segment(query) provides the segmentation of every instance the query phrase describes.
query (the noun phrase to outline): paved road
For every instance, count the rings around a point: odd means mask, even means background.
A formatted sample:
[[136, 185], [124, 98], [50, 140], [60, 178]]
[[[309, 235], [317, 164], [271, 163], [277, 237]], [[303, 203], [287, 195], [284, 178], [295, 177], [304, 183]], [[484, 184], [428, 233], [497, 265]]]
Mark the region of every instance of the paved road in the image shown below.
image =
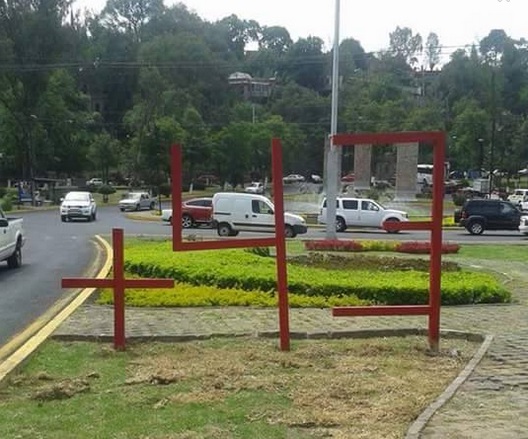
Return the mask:
[[[23, 216], [27, 238], [27, 243], [23, 250], [24, 264], [20, 270], [8, 270], [5, 264], [0, 264], [0, 347], [14, 335], [18, 333], [66, 294], [60, 287], [60, 278], [81, 275], [87, 268], [94, 257], [95, 247], [90, 241], [95, 234], [109, 235], [114, 227], [124, 228], [125, 236], [141, 234], [171, 236], [171, 227], [156, 221], [134, 221], [119, 212], [115, 206], [100, 206], [97, 221], [90, 223], [82, 221], [61, 223], [56, 210], [25, 213], [18, 215], [14, 212], [11, 216]], [[478, 237], [472, 236], [461, 230], [445, 231], [444, 240], [452, 242], [511, 243], [528, 243], [528, 239], [515, 232], [490, 232]], [[338, 235], [342, 239], [384, 239], [407, 240], [428, 240], [430, 235], [426, 232], [406, 232], [395, 235], [376, 230], [366, 231], [349, 231]], [[301, 238], [322, 239], [326, 236], [322, 228], [314, 228]], [[183, 232], [203, 235], [209, 238], [216, 238], [216, 231], [204, 228]]]

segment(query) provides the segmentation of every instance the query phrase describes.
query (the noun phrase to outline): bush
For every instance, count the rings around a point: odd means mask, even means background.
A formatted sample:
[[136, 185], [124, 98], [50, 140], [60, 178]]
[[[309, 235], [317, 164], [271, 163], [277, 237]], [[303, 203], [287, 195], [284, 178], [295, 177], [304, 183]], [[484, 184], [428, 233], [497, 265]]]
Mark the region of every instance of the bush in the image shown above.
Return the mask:
[[5, 211], [11, 211], [13, 207], [13, 202], [10, 196], [5, 196], [5, 195], [1, 198], [0, 199], [0, 208]]
[[171, 195], [172, 189], [171, 185], [168, 183], [164, 183], [159, 186], [159, 191], [160, 195], [162, 195], [168, 197]]
[[[304, 241], [305, 249], [309, 251], [332, 251], [355, 252], [380, 251], [389, 251], [405, 253], [430, 254], [430, 242], [408, 242], [402, 243], [395, 241], [357, 241], [325, 240]], [[442, 253], [446, 254], [451, 253], [458, 253], [460, 246], [457, 244], [442, 243]]]
[[452, 195], [453, 204], [456, 206], [463, 206], [463, 205], [467, 199], [466, 195], [464, 194], [455, 192]]
[[4, 197], [7, 193], [7, 188], [5, 187], [0, 187], [0, 199]]
[[106, 184], [101, 186], [100, 186], [97, 191], [99, 193], [103, 195], [108, 195], [112, 194], [116, 192], [116, 189], [111, 185]]
[[[265, 258], [240, 250], [202, 251], [179, 253], [172, 253], [169, 242], [144, 242], [132, 241], [127, 243], [125, 266], [128, 273], [143, 277], [172, 278], [178, 282], [200, 286], [249, 291], [276, 291], [276, 268], [274, 258]], [[424, 304], [428, 302], [429, 273], [414, 270], [388, 271], [378, 267], [374, 270], [362, 269], [357, 270], [352, 267], [345, 269], [326, 269], [288, 264], [288, 287], [290, 293], [302, 296], [325, 298], [338, 297], [353, 301], [360, 300], [375, 304], [399, 305], [408, 304]], [[446, 305], [497, 302], [507, 302], [511, 300], [511, 294], [490, 274], [466, 271], [442, 272], [442, 303]]]

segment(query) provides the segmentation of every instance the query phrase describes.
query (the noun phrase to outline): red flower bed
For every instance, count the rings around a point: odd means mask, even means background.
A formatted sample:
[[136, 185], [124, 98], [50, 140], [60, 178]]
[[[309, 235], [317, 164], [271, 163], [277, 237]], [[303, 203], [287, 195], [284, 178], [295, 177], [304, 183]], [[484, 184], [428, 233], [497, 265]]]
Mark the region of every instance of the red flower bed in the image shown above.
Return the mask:
[[[403, 242], [396, 245], [395, 251], [404, 253], [423, 254], [429, 254], [431, 250], [430, 246], [430, 242]], [[457, 244], [452, 244], [442, 243], [442, 254], [453, 253], [458, 253], [460, 246]]]

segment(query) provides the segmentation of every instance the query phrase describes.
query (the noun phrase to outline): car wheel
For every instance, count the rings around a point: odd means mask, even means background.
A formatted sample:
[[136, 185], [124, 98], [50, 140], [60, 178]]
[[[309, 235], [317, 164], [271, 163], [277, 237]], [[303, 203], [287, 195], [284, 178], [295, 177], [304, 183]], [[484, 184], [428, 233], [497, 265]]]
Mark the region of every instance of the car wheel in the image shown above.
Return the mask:
[[220, 223], [217, 228], [217, 232], [219, 236], [226, 237], [231, 235], [232, 230], [228, 223]]
[[285, 228], [285, 237], [288, 238], [293, 238], [297, 235], [296, 234], [292, 226], [288, 225], [286, 225]]
[[[387, 222], [399, 222], [399, 219], [395, 218], [390, 218], [385, 221]], [[400, 232], [400, 230], [387, 230], [387, 233], [394, 234], [396, 234]]]
[[95, 211], [92, 215], [92, 220], [95, 221], [96, 221], [96, 218], [97, 216]]
[[155, 206], [155, 204], [156, 203], [152, 202], [151, 203], [149, 206], [149, 210], [154, 210]]
[[482, 222], [478, 221], [474, 221], [469, 224], [469, 225], [467, 229], [471, 235], [481, 235], [484, 231], [484, 226]]
[[194, 222], [192, 217], [190, 215], [186, 214], [185, 213], [182, 217], [182, 227], [185, 228], [190, 228], [192, 227]]
[[346, 229], [346, 224], [345, 220], [341, 217], [337, 217], [336, 220], [336, 231], [339, 232], [344, 232]]
[[7, 260], [8, 268], [12, 269], [19, 268], [22, 264], [22, 254], [20, 242], [18, 242], [14, 253]]
[[135, 209], [137, 211], [141, 210], [140, 209], [140, 204], [136, 204]]
[[62, 222], [66, 222], [67, 220], [67, 216], [63, 216], [65, 215], [61, 216], [61, 220]]
[[123, 208], [120, 208], [120, 211], [123, 212], [125, 211], [125, 208], [121, 207]]

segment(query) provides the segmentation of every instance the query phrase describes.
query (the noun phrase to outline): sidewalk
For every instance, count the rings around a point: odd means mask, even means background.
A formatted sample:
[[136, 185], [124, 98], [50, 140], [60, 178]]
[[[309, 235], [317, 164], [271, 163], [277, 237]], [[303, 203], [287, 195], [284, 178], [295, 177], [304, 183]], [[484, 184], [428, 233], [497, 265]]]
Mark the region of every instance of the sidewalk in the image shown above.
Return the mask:
[[[484, 439], [503, 439], [528, 438], [528, 274], [524, 265], [519, 262], [507, 262], [515, 290], [515, 305], [485, 305], [443, 308], [441, 322], [442, 329], [495, 335], [489, 351], [479, 366], [448, 403], [436, 413], [423, 431], [422, 438], [449, 439], [475, 438]], [[126, 308], [126, 327], [127, 337], [179, 337], [183, 339], [197, 336], [253, 334], [278, 330], [278, 318], [276, 309], [231, 308], [144, 309]], [[359, 318], [333, 318], [330, 311], [325, 309], [292, 309], [290, 313], [290, 330], [295, 333], [327, 333], [333, 331], [353, 331], [375, 329], [393, 329], [426, 328], [427, 322], [424, 316]], [[111, 337], [113, 333], [113, 308], [85, 303], [57, 329], [54, 336], [78, 336]], [[496, 268], [497, 261], [478, 261], [489, 264], [489, 268]]]

